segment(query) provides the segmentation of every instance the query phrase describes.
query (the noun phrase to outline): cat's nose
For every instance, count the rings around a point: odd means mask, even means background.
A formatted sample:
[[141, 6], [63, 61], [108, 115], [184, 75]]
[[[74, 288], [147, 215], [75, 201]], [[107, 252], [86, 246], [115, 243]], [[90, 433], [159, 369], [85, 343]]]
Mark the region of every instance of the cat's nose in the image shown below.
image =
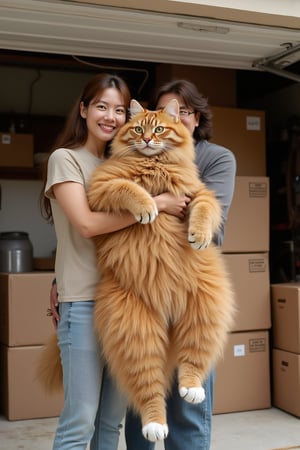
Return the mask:
[[144, 142], [146, 142], [148, 144], [150, 142], [151, 138], [149, 137], [143, 137]]

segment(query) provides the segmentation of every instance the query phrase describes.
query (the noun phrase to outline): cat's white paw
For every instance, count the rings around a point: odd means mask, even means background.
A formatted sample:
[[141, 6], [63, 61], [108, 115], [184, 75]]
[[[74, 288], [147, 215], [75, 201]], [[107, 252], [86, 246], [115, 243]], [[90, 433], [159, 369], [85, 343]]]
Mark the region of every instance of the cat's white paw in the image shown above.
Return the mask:
[[168, 428], [167, 424], [162, 424], [164, 425], [154, 422], [150, 422], [142, 428], [142, 432], [144, 437], [150, 441], [155, 442], [159, 440], [163, 440], [167, 437], [168, 433]]
[[205, 391], [203, 387], [190, 387], [192, 388], [181, 387], [179, 390], [180, 396], [186, 400], [187, 402], [196, 404], [197, 403], [201, 403], [205, 398]]
[[158, 215], [158, 211], [156, 206], [154, 206], [152, 210], [142, 212], [142, 213], [135, 215], [135, 219], [142, 224], [146, 224], [151, 223], [155, 220]]
[[212, 235], [210, 234], [205, 236], [203, 235], [200, 239], [199, 235], [197, 238], [195, 234], [196, 233], [189, 233], [188, 238], [188, 240], [192, 248], [196, 250], [206, 249], [210, 244], [212, 239]]

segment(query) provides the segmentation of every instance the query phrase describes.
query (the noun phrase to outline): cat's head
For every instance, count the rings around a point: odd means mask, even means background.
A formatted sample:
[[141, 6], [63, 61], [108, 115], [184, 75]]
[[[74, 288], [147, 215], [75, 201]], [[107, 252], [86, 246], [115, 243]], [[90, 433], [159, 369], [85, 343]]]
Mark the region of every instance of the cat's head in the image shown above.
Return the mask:
[[132, 99], [130, 103], [130, 118], [134, 118], [137, 114], [146, 112], [150, 113], [152, 112], [157, 113], [157, 112], [161, 113], [162, 112], [167, 114], [171, 116], [176, 124], [180, 119], [179, 111], [180, 111], [178, 102], [176, 99], [170, 100], [164, 109], [159, 111], [151, 111], [144, 109], [142, 105], [140, 105], [140, 103], [134, 99]]
[[163, 110], [155, 111], [151, 111], [146, 109], [135, 100], [131, 100], [130, 109], [130, 120], [121, 129], [116, 137], [116, 141], [123, 144], [124, 148], [126, 147], [127, 151], [134, 150], [145, 156], [150, 157], [160, 154], [167, 151], [171, 151], [177, 149], [182, 145], [193, 145], [192, 138], [189, 132], [181, 122], [179, 112], [179, 104], [177, 100], [173, 98], [166, 106]]

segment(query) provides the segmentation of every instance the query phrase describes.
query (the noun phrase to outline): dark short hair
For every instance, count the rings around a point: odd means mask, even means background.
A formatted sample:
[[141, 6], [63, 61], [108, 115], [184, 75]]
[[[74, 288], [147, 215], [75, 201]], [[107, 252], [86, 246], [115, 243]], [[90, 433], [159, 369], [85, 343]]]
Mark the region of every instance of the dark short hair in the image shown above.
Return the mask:
[[163, 95], [173, 93], [182, 97], [186, 107], [200, 113], [200, 120], [199, 124], [194, 131], [194, 137], [196, 140], [203, 139], [209, 140], [212, 136], [212, 113], [208, 104], [207, 98], [204, 97], [193, 83], [187, 80], [179, 79], [181, 80], [174, 80], [166, 83], [157, 89], [153, 97], [149, 103], [149, 109], [155, 109], [160, 99]]

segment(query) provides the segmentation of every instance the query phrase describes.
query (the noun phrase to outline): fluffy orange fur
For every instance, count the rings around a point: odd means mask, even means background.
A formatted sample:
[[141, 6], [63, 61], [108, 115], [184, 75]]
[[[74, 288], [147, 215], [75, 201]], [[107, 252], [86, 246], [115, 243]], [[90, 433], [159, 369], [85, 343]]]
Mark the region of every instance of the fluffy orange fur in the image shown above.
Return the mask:
[[[132, 213], [140, 222], [123, 230], [95, 237], [98, 264], [101, 278], [96, 294], [95, 313], [95, 328], [112, 374], [127, 394], [129, 401], [141, 416], [146, 435], [150, 440], [161, 439], [159, 433], [149, 436], [149, 424], [158, 424], [164, 427], [163, 437], [167, 435], [165, 402], [172, 377], [176, 370], [181, 395], [191, 402], [204, 400], [199, 392], [205, 379], [223, 350], [227, 334], [232, 325], [234, 309], [234, 297], [221, 252], [210, 241], [221, 223], [221, 208], [213, 193], [199, 180], [197, 167], [194, 163], [194, 144], [189, 132], [179, 119], [178, 103], [174, 100], [162, 111], [145, 111], [137, 102], [132, 101], [132, 119], [122, 127], [112, 143], [111, 157], [97, 168], [91, 179], [88, 195], [90, 205], [93, 210], [121, 214], [125, 211]], [[185, 221], [164, 213], [157, 213], [153, 197], [164, 192], [170, 192], [176, 195], [184, 193], [192, 198]]]
[[48, 342], [45, 346], [41, 354], [41, 356], [38, 362], [36, 373], [38, 379], [46, 390], [50, 393], [62, 390], [63, 387], [62, 382], [62, 368], [61, 364], [60, 353], [57, 340], [57, 335], [55, 332], [50, 338]]

